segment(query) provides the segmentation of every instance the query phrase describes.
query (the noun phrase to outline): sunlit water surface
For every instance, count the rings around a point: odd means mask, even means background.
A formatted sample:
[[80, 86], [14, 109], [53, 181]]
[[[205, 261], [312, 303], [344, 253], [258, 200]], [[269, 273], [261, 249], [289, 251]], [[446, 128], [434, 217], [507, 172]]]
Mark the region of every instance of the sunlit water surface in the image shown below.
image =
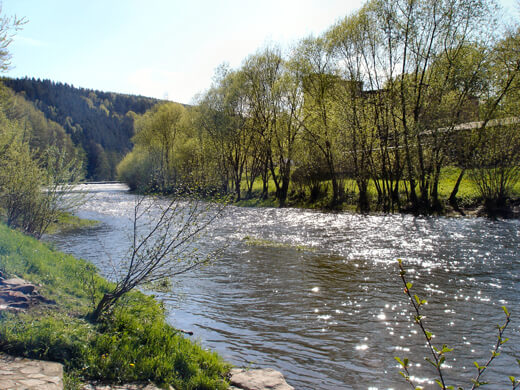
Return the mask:
[[[219, 352], [225, 359], [238, 366], [277, 368], [284, 373], [289, 383], [297, 389], [408, 389], [400, 375], [395, 356], [410, 358], [417, 382], [428, 388], [436, 388], [432, 381], [433, 372], [424, 358], [427, 354], [424, 341], [414, 324], [399, 275], [396, 258], [403, 259], [418, 295], [429, 300], [424, 312], [437, 345], [447, 344], [456, 350], [449, 355], [446, 371], [449, 384], [472, 387], [469, 378], [477, 373], [473, 362], [485, 363], [496, 340], [496, 324], [505, 320], [501, 305], [506, 305], [513, 313], [508, 332], [509, 342], [484, 378], [490, 382], [489, 389], [510, 388], [508, 375], [520, 376], [520, 369], [514, 360], [520, 357], [520, 313], [519, 272], [520, 224], [518, 220], [494, 221], [477, 218], [424, 218], [405, 215], [376, 215], [364, 216], [347, 213], [335, 214], [293, 209], [251, 208], [228, 207], [224, 215], [210, 230], [202, 246], [227, 246], [223, 256], [208, 266], [186, 274], [174, 281], [172, 293], [154, 293], [166, 305], [169, 321], [173, 326], [194, 332], [194, 337], [205, 347]], [[87, 196], [78, 213], [80, 217], [100, 220], [100, 225], [50, 237], [58, 249], [92, 261], [107, 277], [126, 254], [135, 195], [126, 192], [124, 185], [84, 185]]]

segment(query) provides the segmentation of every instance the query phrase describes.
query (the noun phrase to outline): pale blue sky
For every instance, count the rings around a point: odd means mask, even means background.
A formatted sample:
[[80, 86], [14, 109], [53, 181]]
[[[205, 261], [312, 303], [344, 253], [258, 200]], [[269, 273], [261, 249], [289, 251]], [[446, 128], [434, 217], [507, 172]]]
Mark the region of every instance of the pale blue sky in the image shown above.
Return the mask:
[[[3, 0], [2, 14], [27, 17], [28, 22], [9, 48], [12, 55], [12, 69], [6, 73], [11, 77], [33, 77], [64, 82], [80, 87], [164, 98], [188, 104], [194, 95], [209, 87], [215, 68], [223, 62], [229, 62], [232, 67], [239, 66], [244, 58], [266, 44], [277, 43], [285, 47], [310, 34], [318, 35], [340, 18], [360, 7], [364, 0], [119, 0]], [[500, 0], [511, 15], [516, 13], [515, 0]]]

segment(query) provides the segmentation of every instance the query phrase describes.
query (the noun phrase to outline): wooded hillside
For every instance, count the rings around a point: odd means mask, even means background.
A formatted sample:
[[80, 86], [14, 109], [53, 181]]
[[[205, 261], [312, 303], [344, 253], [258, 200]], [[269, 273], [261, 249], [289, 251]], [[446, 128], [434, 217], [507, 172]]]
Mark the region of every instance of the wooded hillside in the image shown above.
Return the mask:
[[133, 123], [135, 114], [142, 114], [154, 106], [158, 101], [152, 98], [97, 91], [81, 88], [76, 88], [71, 85], [45, 80], [31, 78], [17, 79], [3, 78], [3, 84], [20, 94], [42, 111], [46, 118], [60, 124], [71, 137], [74, 144], [82, 147], [86, 154], [86, 178], [92, 180], [109, 180], [114, 179], [116, 166], [123, 156], [133, 148], [130, 139], [133, 134]]

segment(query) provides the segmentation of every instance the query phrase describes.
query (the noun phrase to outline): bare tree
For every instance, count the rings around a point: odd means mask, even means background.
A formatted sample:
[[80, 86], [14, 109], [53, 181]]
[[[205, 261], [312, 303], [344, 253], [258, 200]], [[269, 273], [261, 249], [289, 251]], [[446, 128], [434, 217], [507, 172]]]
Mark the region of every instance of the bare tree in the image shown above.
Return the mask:
[[21, 30], [22, 28], [28, 21], [24, 18], [20, 18], [9, 16], [2, 15], [2, 5], [0, 2], [0, 71], [4, 72], [8, 70], [11, 64], [11, 55], [8, 50], [9, 45], [13, 42], [13, 38], [17, 31]]
[[140, 196], [136, 198], [133, 215], [131, 241], [128, 257], [120, 265], [120, 271], [116, 276], [115, 287], [110, 291], [105, 293], [90, 316], [91, 320], [95, 322], [103, 315], [108, 312], [121, 297], [137, 287], [166, 278], [172, 278], [206, 264], [217, 255], [222, 248], [205, 253], [197, 247], [200, 237], [212, 223], [222, 214], [225, 204], [204, 202], [196, 198], [187, 198], [179, 194], [167, 198], [146, 196]]

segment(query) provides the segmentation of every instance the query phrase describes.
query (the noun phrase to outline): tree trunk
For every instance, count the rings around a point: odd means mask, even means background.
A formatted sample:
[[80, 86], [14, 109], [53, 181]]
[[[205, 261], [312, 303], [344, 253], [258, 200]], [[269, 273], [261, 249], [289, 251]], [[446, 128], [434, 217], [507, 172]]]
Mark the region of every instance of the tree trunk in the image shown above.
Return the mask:
[[94, 322], [98, 322], [100, 316], [108, 310], [122, 295], [122, 293], [105, 293], [103, 297], [98, 304], [96, 308], [89, 316], [90, 321]]
[[460, 173], [458, 177], [454, 187], [450, 195], [449, 199], [449, 203], [453, 208], [454, 210], [458, 212], [462, 215], [464, 216], [465, 214], [459, 207], [458, 205], [457, 198], [456, 198], [460, 185], [461, 182], [465, 172], [465, 168], [463, 168]]
[[280, 207], [284, 207], [286, 203], [288, 192], [289, 185], [290, 179], [289, 181], [289, 176], [284, 176], [282, 179], [282, 184], [278, 195], [279, 205]]
[[366, 213], [370, 210], [370, 206], [368, 196], [368, 180], [358, 180], [357, 182], [359, 194], [358, 201], [358, 207], [360, 212], [362, 213]]

